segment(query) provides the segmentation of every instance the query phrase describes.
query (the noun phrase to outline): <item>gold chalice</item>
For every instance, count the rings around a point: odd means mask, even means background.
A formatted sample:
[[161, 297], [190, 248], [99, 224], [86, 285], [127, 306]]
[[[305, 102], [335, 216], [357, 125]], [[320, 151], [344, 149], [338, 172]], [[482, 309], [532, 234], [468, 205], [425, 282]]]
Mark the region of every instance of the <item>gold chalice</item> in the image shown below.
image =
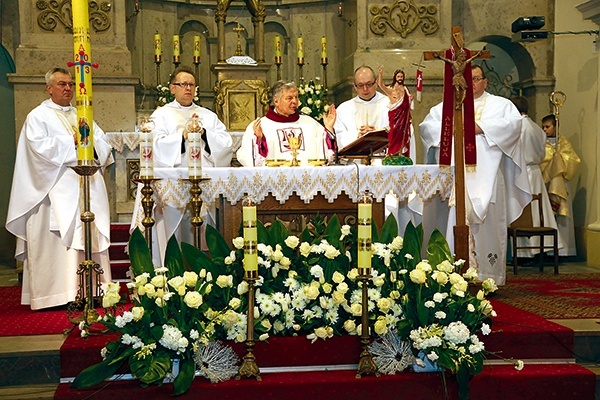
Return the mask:
[[288, 143], [292, 152], [292, 157], [291, 166], [298, 166], [300, 165], [298, 159], [297, 160], [298, 150], [302, 144], [302, 138], [299, 134], [299, 136], [288, 136]]

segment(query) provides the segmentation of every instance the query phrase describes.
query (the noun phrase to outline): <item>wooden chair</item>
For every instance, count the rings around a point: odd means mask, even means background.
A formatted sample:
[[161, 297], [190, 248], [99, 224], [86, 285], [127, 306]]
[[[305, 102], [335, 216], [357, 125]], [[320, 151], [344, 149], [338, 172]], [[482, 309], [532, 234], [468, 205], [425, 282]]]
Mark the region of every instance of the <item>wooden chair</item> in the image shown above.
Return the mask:
[[[511, 250], [513, 270], [516, 276], [518, 268], [518, 259], [517, 255], [519, 249], [539, 249], [539, 267], [541, 272], [543, 272], [544, 262], [544, 249], [552, 249], [553, 255], [554, 274], [558, 274], [558, 234], [557, 229], [550, 227], [545, 227], [543, 213], [541, 203], [541, 194], [534, 194], [530, 203], [525, 208], [521, 216], [508, 227], [508, 235], [511, 240], [512, 246]], [[518, 246], [517, 242], [517, 238], [522, 237], [530, 238], [534, 236], [539, 236], [539, 246]], [[536, 200], [539, 213], [540, 227], [533, 226], [532, 213], [532, 205]], [[544, 236], [553, 236], [553, 246], [545, 245]]]

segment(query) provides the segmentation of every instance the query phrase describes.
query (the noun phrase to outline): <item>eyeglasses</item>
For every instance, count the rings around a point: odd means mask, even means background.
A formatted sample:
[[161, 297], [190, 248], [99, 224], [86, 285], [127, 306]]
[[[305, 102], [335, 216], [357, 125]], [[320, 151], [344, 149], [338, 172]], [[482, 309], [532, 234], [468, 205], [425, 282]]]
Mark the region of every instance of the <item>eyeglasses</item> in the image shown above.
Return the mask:
[[355, 87], [359, 89], [367, 88], [368, 89], [374, 86], [376, 83], [374, 80], [373, 82], [361, 84], [354, 84]]
[[75, 82], [61, 82], [63, 81], [59, 82], [58, 81], [57, 86], [58, 86], [62, 88], [68, 87], [72, 87], [71, 88], [75, 86]]
[[487, 78], [481, 77], [474, 77], [472, 78], [473, 82], [475, 82], [476, 83], [481, 81]]
[[191, 89], [195, 87], [196, 85], [192, 83], [172, 83], [172, 85], [175, 85], [185, 89]]

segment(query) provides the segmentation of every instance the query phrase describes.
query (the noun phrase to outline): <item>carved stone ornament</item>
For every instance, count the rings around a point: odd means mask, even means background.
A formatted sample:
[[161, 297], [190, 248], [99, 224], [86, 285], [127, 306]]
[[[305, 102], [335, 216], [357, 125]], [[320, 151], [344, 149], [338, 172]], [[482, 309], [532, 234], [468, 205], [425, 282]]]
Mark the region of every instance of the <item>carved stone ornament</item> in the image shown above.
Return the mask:
[[214, 105], [216, 113], [220, 120], [223, 121], [228, 130], [233, 131], [244, 131], [249, 123], [258, 117], [264, 115], [267, 110], [269, 102], [268, 93], [269, 89], [265, 82], [260, 80], [224, 80], [217, 81], [213, 89], [215, 93]]
[[[35, 5], [40, 12], [37, 18], [38, 26], [42, 29], [48, 31], [54, 31], [59, 23], [63, 25], [67, 31], [72, 32], [73, 25], [72, 18], [72, 7], [71, 0], [38, 0]], [[111, 19], [109, 14], [112, 9], [112, 5], [109, 1], [101, 2], [91, 0], [89, 3], [89, 12], [91, 25], [96, 32], [102, 32], [108, 30], [111, 25]]]
[[403, 1], [395, 0], [392, 5], [386, 5], [382, 6], [376, 5], [371, 6], [369, 11], [373, 16], [370, 22], [370, 31], [377, 35], [383, 36], [388, 27], [405, 38], [412, 32], [420, 26], [422, 32], [426, 35], [430, 35], [436, 32], [439, 28], [439, 22], [437, 18], [438, 10], [437, 5], [416, 6], [413, 0], [408, 1]]

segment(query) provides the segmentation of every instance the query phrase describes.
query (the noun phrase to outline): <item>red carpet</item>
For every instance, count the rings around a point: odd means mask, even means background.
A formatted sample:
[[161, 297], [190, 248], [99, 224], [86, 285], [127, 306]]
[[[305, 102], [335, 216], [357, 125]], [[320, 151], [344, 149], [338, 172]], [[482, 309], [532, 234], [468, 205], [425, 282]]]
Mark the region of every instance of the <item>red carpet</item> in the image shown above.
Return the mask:
[[508, 276], [506, 284], [498, 292], [496, 299], [506, 303], [542, 316], [549, 319], [590, 318], [600, 318], [600, 273], [588, 273], [586, 274], [561, 274], [557, 275], [549, 274], [512, 275]]
[[47, 334], [61, 334], [66, 329], [72, 326], [68, 319], [66, 309], [50, 309], [46, 310], [32, 311], [29, 306], [20, 305], [21, 286], [12, 286], [10, 287], [0, 287], [0, 336], [42, 335]]

